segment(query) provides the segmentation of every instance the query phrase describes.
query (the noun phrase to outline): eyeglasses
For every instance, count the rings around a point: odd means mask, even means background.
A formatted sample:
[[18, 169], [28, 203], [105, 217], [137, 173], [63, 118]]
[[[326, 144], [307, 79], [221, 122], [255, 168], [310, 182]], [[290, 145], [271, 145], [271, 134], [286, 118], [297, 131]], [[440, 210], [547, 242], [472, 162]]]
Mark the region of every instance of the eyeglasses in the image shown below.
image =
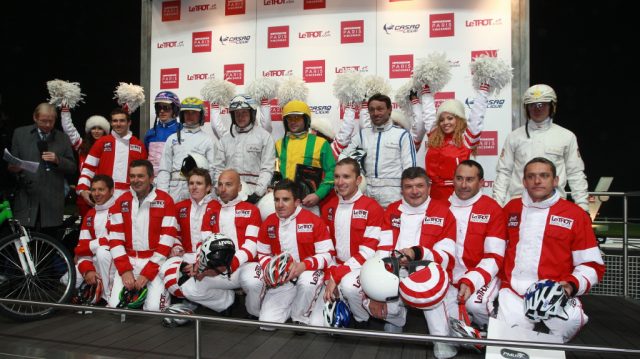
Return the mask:
[[156, 104], [156, 110], [159, 111], [170, 111], [172, 110], [172, 106], [169, 104]]
[[530, 103], [526, 105], [529, 110], [537, 109], [541, 109], [545, 108], [549, 106], [549, 103], [545, 102], [540, 102], [536, 103]]

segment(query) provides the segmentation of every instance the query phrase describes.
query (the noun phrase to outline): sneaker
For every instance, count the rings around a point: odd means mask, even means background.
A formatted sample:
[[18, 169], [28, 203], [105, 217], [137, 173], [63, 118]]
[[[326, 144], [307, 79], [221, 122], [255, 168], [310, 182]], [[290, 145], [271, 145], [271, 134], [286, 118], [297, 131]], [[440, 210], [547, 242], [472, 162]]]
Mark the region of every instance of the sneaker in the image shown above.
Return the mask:
[[403, 327], [394, 325], [388, 322], [384, 324], [384, 330], [385, 332], [399, 334], [403, 332]]
[[[306, 334], [306, 331], [294, 331], [294, 334], [298, 336], [301, 336]], [[292, 324], [295, 324], [301, 326], [306, 326], [306, 324], [298, 321], [296, 321]]]
[[433, 350], [435, 358], [442, 359], [452, 358], [456, 356], [457, 354], [457, 349], [454, 345], [446, 343], [441, 343], [437, 342], [439, 343], [434, 343], [434, 348]]

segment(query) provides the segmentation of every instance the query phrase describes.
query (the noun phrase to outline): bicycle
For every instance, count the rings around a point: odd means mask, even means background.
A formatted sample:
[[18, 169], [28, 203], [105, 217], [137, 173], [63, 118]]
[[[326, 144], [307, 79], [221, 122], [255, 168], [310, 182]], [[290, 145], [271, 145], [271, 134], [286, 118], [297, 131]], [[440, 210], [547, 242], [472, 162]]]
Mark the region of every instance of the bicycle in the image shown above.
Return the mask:
[[[39, 301], [57, 303], [64, 303], [68, 301], [74, 291], [74, 286], [76, 279], [76, 273], [73, 257], [64, 245], [53, 238], [43, 234], [29, 231], [14, 217], [8, 200], [4, 200], [0, 205], [0, 226], [7, 222], [12, 233], [0, 239], [0, 298], [33, 301]], [[20, 321], [29, 321], [48, 318], [56, 311], [52, 308], [28, 304], [0, 303], [0, 313], [12, 319]], [[64, 281], [59, 280], [68, 272], [68, 280]]]

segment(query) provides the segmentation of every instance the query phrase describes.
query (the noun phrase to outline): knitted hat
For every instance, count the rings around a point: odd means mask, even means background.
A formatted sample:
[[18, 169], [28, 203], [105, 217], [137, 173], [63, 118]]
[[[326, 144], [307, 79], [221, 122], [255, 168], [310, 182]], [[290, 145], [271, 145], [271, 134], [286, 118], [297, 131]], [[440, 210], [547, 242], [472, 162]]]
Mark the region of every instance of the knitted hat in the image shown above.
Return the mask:
[[95, 127], [99, 127], [103, 129], [105, 132], [105, 134], [108, 134], [110, 130], [110, 125], [106, 118], [102, 116], [98, 115], [94, 115], [90, 117], [86, 120], [85, 127], [85, 132], [88, 133], [91, 129]]
[[438, 120], [442, 114], [442, 113], [447, 112], [452, 114], [458, 117], [466, 120], [466, 117], [463, 103], [458, 100], [454, 99], [450, 99], [445, 101], [438, 107], [436, 117]]

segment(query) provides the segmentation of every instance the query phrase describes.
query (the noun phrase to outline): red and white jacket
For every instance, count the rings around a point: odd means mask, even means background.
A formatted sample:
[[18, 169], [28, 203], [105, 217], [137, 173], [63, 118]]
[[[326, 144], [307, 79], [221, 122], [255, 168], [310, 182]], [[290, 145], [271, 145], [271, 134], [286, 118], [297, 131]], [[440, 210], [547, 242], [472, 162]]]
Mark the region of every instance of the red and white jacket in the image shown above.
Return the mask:
[[417, 207], [411, 206], [403, 200], [397, 201], [389, 205], [385, 212], [383, 227], [378, 248], [380, 257], [388, 257], [394, 249], [399, 250], [415, 246], [422, 247], [422, 257], [415, 260], [430, 260], [439, 263], [448, 273], [451, 278], [455, 261], [455, 237], [456, 225], [455, 218], [449, 209], [447, 203], [428, 198], [423, 204]]
[[222, 233], [232, 239], [236, 247], [236, 252], [232, 261], [231, 266], [232, 272], [237, 270], [243, 263], [255, 261], [257, 248], [257, 238], [261, 222], [261, 216], [258, 208], [253, 204], [243, 201], [242, 198], [236, 197], [237, 198], [227, 203], [221, 203], [217, 201], [210, 202], [202, 222], [202, 240], [208, 237], [213, 233]]
[[330, 275], [336, 283], [340, 283], [342, 277], [353, 270], [359, 269], [366, 260], [374, 256], [378, 244], [384, 216], [384, 209], [373, 199], [363, 195], [359, 190], [351, 199], [345, 200], [339, 195], [332, 198], [322, 209], [322, 217], [329, 228], [329, 232], [336, 250], [336, 259], [337, 265], [330, 267]]
[[289, 252], [297, 262], [305, 262], [307, 271], [327, 268], [332, 262], [335, 251], [326, 225], [322, 219], [308, 210], [297, 207], [294, 213], [286, 219], [280, 219], [276, 213], [271, 214], [262, 224], [259, 232], [257, 249], [259, 262], [264, 270], [272, 257], [283, 252]]
[[479, 192], [473, 197], [467, 200], [460, 200], [454, 192], [450, 199], [450, 209], [456, 219], [457, 234], [456, 239], [456, 258], [452, 281], [455, 286], [464, 283], [470, 288], [472, 293], [489, 283], [497, 274], [503, 263], [506, 244], [506, 218], [500, 205], [493, 199]]
[[77, 263], [78, 269], [82, 275], [90, 271], [97, 271], [92, 260], [100, 246], [108, 246], [107, 231], [106, 226], [110, 207], [112, 207], [116, 200], [113, 195], [108, 201], [101, 205], [97, 205], [89, 210], [83, 219], [78, 243], [74, 251], [78, 259]]
[[132, 189], [119, 197], [109, 211], [110, 216], [107, 225], [109, 244], [113, 259], [119, 274], [133, 270], [129, 257], [150, 258], [140, 274], [145, 276], [150, 281], [154, 279], [158, 272], [159, 268], [164, 262], [169, 254], [172, 247], [177, 238], [177, 225], [175, 215], [175, 208], [172, 198], [165, 192], [153, 188], [141, 204]]
[[190, 198], [179, 202], [175, 205], [178, 235], [179, 242], [176, 242], [176, 245], [181, 245], [186, 253], [196, 253], [205, 237], [202, 237], [201, 232], [203, 220], [208, 205], [214, 198], [210, 196], [205, 196], [199, 203]]
[[505, 206], [504, 211], [507, 218], [507, 245], [503, 267], [500, 273], [503, 288], [509, 288], [520, 296], [524, 295], [528, 287], [538, 280], [549, 279], [556, 281], [566, 281], [573, 284], [577, 290], [574, 295], [583, 295], [603, 277], [605, 268], [591, 224], [588, 214], [578, 206], [573, 203], [561, 198], [557, 191], [547, 200], [534, 203], [525, 190], [522, 197], [512, 200]]
[[111, 135], [104, 136], [98, 139], [94, 144], [85, 160], [76, 190], [78, 194], [85, 190], [89, 190], [92, 178], [97, 174], [103, 174], [112, 177], [114, 181], [114, 186], [117, 191], [125, 191], [129, 189], [129, 183], [128, 172], [129, 164], [134, 160], [147, 158], [147, 153], [142, 142], [129, 132], [126, 136], [121, 137], [112, 130]]

